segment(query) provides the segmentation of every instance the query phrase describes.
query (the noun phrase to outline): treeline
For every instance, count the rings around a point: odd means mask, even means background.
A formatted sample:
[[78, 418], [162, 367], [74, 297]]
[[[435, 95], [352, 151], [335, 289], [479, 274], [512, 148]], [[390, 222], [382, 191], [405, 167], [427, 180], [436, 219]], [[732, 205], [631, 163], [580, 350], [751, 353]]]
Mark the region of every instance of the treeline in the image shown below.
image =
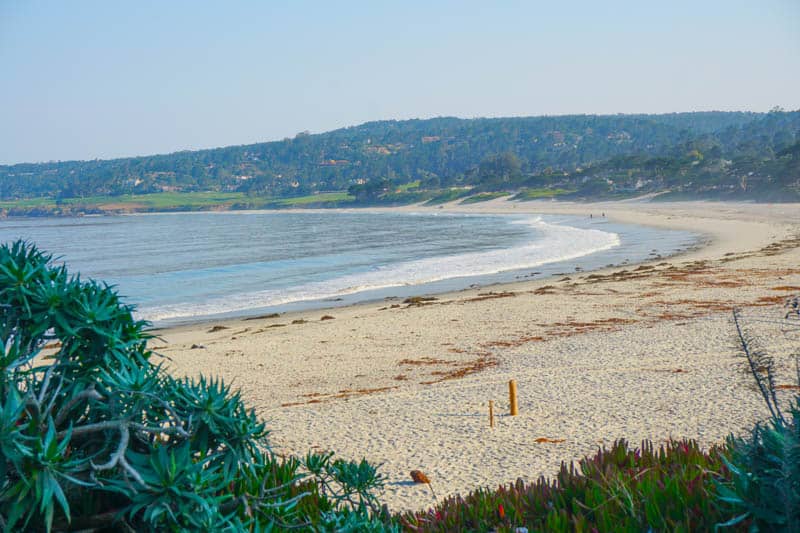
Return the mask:
[[659, 198], [666, 199], [709, 198], [714, 199], [745, 199], [763, 201], [800, 201], [800, 112], [772, 112], [748, 123], [729, 127], [717, 132], [703, 134], [673, 146], [659, 155], [630, 154], [595, 163], [570, 175], [573, 185], [583, 195], [635, 194], [667, 191]]
[[[490, 191], [545, 187], [573, 191], [573, 195], [583, 197], [609, 196], [668, 190], [675, 194], [727, 195], [759, 198], [785, 195], [797, 197], [797, 144], [800, 139], [800, 112], [775, 111], [765, 114], [737, 112], [709, 112], [656, 115], [569, 116], [483, 119], [440, 118], [419, 120], [373, 122], [320, 134], [301, 133], [283, 141], [133, 158], [0, 166], [0, 200], [44, 197], [60, 199], [161, 192], [234, 191], [257, 197], [283, 198], [332, 191], [351, 190], [360, 201], [413, 199], [415, 193], [461, 187]], [[396, 187], [413, 183], [398, 198]]]

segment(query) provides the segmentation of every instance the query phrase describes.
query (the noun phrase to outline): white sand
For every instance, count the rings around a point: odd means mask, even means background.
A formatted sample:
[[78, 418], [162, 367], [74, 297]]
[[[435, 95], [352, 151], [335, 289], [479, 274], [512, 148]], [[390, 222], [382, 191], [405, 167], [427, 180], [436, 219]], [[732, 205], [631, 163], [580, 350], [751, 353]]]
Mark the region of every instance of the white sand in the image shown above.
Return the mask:
[[[163, 341], [154, 341], [176, 375], [217, 374], [241, 388], [245, 398], [268, 422], [274, 448], [281, 453], [305, 453], [308, 449], [335, 450], [339, 457], [384, 463], [382, 470], [388, 477], [384, 499], [393, 509], [425, 507], [433, 502], [427, 487], [411, 484], [408, 471], [420, 468], [430, 477], [439, 496], [555, 473], [561, 461], [570, 461], [623, 437], [637, 444], [641, 439], [695, 438], [705, 445], [721, 442], [728, 433], [741, 431], [768, 414], [736, 348], [730, 308], [742, 305], [747, 326], [772, 350], [781, 368], [781, 383], [793, 383], [794, 361], [787, 355], [800, 341], [780, 329], [781, 303], [788, 295], [800, 293], [800, 205], [701, 203], [656, 204], [631, 202], [576, 204], [549, 202], [514, 203], [501, 200], [467, 206], [448, 205], [443, 210], [500, 213], [604, 214], [616, 221], [690, 230], [709, 236], [702, 249], [640, 267], [630, 266], [574, 275], [571, 280], [531, 281], [492, 287], [490, 291], [514, 293], [498, 297], [485, 289], [442, 295], [428, 305], [387, 308], [400, 302], [372, 303], [324, 311], [295, 313], [271, 319], [243, 320], [180, 327], [162, 332]], [[507, 380], [518, 380], [520, 416], [508, 417]], [[488, 427], [487, 401], [493, 399], [498, 413], [496, 428]], [[213, 324], [227, 328], [209, 332]], [[560, 442], [535, 442], [542, 437]]]

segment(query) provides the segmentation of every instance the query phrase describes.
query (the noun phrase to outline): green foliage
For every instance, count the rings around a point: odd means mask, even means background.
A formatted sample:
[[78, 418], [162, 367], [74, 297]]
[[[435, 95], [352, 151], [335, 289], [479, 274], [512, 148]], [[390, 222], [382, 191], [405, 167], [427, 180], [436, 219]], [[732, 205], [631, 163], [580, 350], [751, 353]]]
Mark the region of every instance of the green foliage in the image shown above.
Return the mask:
[[558, 189], [560, 188], [552, 189], [544, 189], [540, 188], [538, 189], [525, 189], [517, 193], [512, 199], [525, 201], [542, 199], [565, 195], [575, 192], [574, 190]]
[[[782, 410], [776, 393], [774, 360], [758, 346], [742, 325], [738, 310], [734, 310], [733, 316], [740, 347], [747, 359], [749, 368], [771, 414], [770, 420], [766, 424], [757, 423], [748, 436], [741, 437], [729, 436], [727, 443], [730, 453], [726, 463], [732, 474], [730, 479], [719, 481], [719, 498], [734, 507], [738, 515], [729, 522], [735, 524], [745, 520], [751, 521], [753, 530], [800, 532], [800, 396], [795, 396], [787, 417]], [[788, 327], [798, 327], [797, 318], [800, 314], [797, 297], [787, 301], [788, 312], [785, 316]], [[798, 381], [800, 387], [800, 355], [797, 355]]]
[[55, 200], [40, 198], [0, 202], [0, 208], [13, 215], [39, 215], [118, 212], [134, 211], [140, 212], [189, 211], [220, 209], [275, 209], [299, 207], [325, 207], [350, 204], [355, 198], [344, 192], [333, 192], [283, 198], [281, 199], [253, 196], [241, 193], [189, 192], [180, 193], [172, 192], [134, 195], [104, 196]]
[[703, 452], [694, 441], [673, 441], [656, 449], [651, 443], [645, 441], [640, 449], [631, 449], [625, 441], [618, 441], [609, 449], [601, 449], [595, 456], [582, 459], [577, 466], [562, 464], [561, 470], [554, 480], [542, 478], [529, 485], [521, 481], [495, 490], [479, 489], [463, 497], [450, 497], [429, 511], [400, 515], [399, 520], [407, 530], [421, 532], [478, 531], [513, 531], [518, 527], [526, 527], [532, 531], [689, 531], [712, 530], [716, 524], [726, 521], [732, 516], [730, 511], [717, 505], [712, 496], [714, 476], [728, 476], [720, 449]]
[[142, 210], [165, 211], [181, 209], [200, 209], [208, 207], [230, 205], [239, 201], [245, 201], [248, 197], [242, 193], [196, 192], [189, 193], [164, 192], [149, 194], [127, 194], [116, 196], [98, 196], [79, 198], [64, 198], [60, 199], [44, 198], [0, 202], [0, 208], [9, 209], [35, 208], [44, 209], [51, 209], [60, 208], [66, 210], [90, 210], [97, 209], [107, 204], [115, 204], [132, 209], [137, 208]]
[[[697, 194], [751, 197], [776, 196], [776, 192], [798, 192], [797, 175], [799, 156], [792, 146], [799, 142], [800, 112], [773, 112], [767, 114], [710, 112], [657, 115], [573, 116], [476, 119], [441, 118], [418, 120], [373, 122], [316, 135], [303, 134], [282, 141], [105, 161], [76, 161], [0, 166], [0, 199], [21, 202], [3, 205], [12, 213], [74, 212], [77, 206], [91, 207], [103, 198], [136, 195], [146, 209], [207, 208], [207, 198], [169, 199], [175, 192], [219, 196], [216, 205], [258, 207], [275, 200], [339, 191], [385, 178], [395, 185], [417, 183], [422, 191], [458, 186], [472, 186], [481, 191], [514, 191], [524, 188], [582, 189], [589, 180], [596, 186], [586, 190], [584, 196], [603, 194], [618, 195], [667, 190]], [[368, 191], [354, 189], [360, 201], [375, 201]], [[47, 207], [30, 199], [48, 197]], [[606, 190], [595, 185], [611, 180]]]
[[141, 531], [267, 531], [289, 527], [326, 530], [326, 524], [342, 522], [355, 527], [380, 527], [378, 503], [371, 492], [381, 487], [384, 478], [367, 461], [349, 462], [311, 454], [304, 459], [274, 457], [268, 446], [266, 427], [228, 385], [217, 379], [174, 379], [153, 363], [144, 322], [133, 319], [131, 307], [122, 303], [113, 288], [69, 275], [64, 266], [54, 266], [51, 257], [22, 242], [0, 247], [0, 340], [5, 348], [0, 355], [0, 526], [4, 531], [92, 529], [110, 527]]
[[304, 464], [306, 468], [315, 478], [317, 482], [325, 493], [332, 495], [338, 499], [350, 503], [352, 507], [377, 509], [380, 505], [373, 492], [383, 487], [383, 476], [378, 473], [378, 466], [373, 465], [364, 460], [357, 462], [346, 462], [340, 459], [332, 460], [333, 452], [321, 454], [308, 454], [305, 459]]
[[345, 192], [330, 192], [303, 196], [299, 197], [291, 197], [278, 200], [266, 206], [269, 207], [297, 207], [320, 206], [326, 204], [333, 204], [348, 203], [354, 200], [354, 197]]
[[503, 153], [491, 155], [482, 160], [474, 171], [475, 177], [472, 179], [483, 189], [492, 191], [505, 189], [518, 183], [522, 175], [522, 168], [523, 162], [515, 153], [508, 151], [504, 151]]
[[426, 202], [426, 205], [437, 205], [447, 203], [473, 194], [469, 188], [454, 188], [445, 189], [435, 192], [433, 196]]
[[389, 191], [392, 183], [386, 179], [372, 179], [364, 183], [353, 185], [348, 188], [348, 194], [356, 198], [356, 200], [363, 202], [374, 202], [383, 194]]
[[747, 437], [730, 437], [727, 444], [731, 451], [728, 467], [732, 473], [731, 479], [719, 486], [720, 499], [734, 506], [739, 513], [732, 521], [750, 519], [758, 529], [766, 531], [800, 531], [800, 401], [795, 397], [795, 405], [790, 409], [791, 420], [787, 422], [775, 417], [768, 424], [757, 424]]
[[408, 192], [412, 190], [420, 188], [421, 184], [421, 180], [418, 179], [395, 187], [397, 192], [402, 193]]
[[470, 196], [466, 198], [459, 203], [463, 204], [467, 204], [478, 203], [487, 201], [498, 198], [499, 198], [511, 195], [507, 192], [488, 192], [486, 193], [481, 193]]

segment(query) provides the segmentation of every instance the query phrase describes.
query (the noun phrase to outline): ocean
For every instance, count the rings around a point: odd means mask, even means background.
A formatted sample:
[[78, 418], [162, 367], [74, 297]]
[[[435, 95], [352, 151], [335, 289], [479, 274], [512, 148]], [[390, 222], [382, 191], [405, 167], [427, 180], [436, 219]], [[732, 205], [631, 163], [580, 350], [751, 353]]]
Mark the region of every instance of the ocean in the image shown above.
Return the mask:
[[369, 300], [435, 293], [525, 279], [535, 279], [669, 255], [696, 245], [696, 234], [613, 223], [602, 217], [587, 218], [570, 216], [461, 214], [432, 212], [411, 213], [358, 211], [268, 212], [241, 212], [160, 214], [66, 218], [7, 219], [0, 221], [0, 241], [8, 242], [22, 237], [65, 262], [72, 273], [114, 284], [127, 302], [136, 305], [136, 315], [161, 326], [219, 318], [343, 305]]

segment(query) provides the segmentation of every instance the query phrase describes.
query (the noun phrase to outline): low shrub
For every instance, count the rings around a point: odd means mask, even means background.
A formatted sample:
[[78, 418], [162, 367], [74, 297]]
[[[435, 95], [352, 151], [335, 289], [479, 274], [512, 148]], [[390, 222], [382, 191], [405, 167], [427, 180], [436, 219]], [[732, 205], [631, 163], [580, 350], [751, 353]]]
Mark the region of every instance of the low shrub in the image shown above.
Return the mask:
[[402, 514], [397, 518], [407, 530], [420, 532], [479, 531], [513, 531], [520, 526], [533, 531], [684, 531], [709, 530], [734, 516], [726, 506], [718, 505], [713, 495], [714, 479], [730, 475], [723, 459], [723, 450], [715, 447], [704, 453], [694, 441], [673, 441], [657, 448], [647, 441], [639, 449], [631, 449], [626, 441], [620, 440], [611, 447], [571, 465], [562, 464], [561, 470], [554, 479], [541, 478], [533, 483], [525, 483], [521, 480], [496, 490], [478, 489], [463, 497], [449, 497], [430, 511]]
[[[749, 368], [771, 414], [769, 422], [756, 424], [749, 434], [741, 437], [729, 436], [727, 443], [730, 453], [726, 463], [731, 473], [730, 478], [719, 482], [719, 498], [732, 506], [738, 514], [728, 523], [751, 522], [753, 530], [800, 532], [800, 397], [794, 396], [787, 415], [783, 412], [776, 390], [776, 377], [774, 361], [745, 330], [738, 311], [734, 311], [733, 317], [741, 350], [746, 356]], [[800, 306], [796, 297], [787, 301], [786, 327], [799, 331], [797, 319], [800, 315]], [[800, 387], [800, 355], [796, 355], [797, 380]]]
[[448, 188], [446, 189], [441, 189], [433, 192], [433, 196], [424, 205], [437, 205], [447, 203], [468, 196], [473, 193], [467, 188]]
[[795, 399], [795, 404], [790, 410], [791, 419], [787, 421], [776, 418], [765, 424], [757, 424], [747, 437], [729, 437], [730, 458], [727, 462], [731, 477], [719, 483], [719, 495], [722, 501], [732, 505], [738, 514], [728, 522], [734, 524], [747, 520], [754, 525], [756, 530], [800, 532], [800, 403]]
[[146, 322], [135, 320], [131, 310], [110, 286], [68, 275], [66, 267], [54, 265], [50, 256], [23, 242], [0, 247], [0, 446], [0, 526], [4, 531], [77, 530], [176, 531], [266, 531], [291, 528], [310, 530], [348, 529], [357, 530], [383, 529], [374, 492], [384, 481], [374, 464], [334, 460], [331, 454], [278, 458], [269, 449], [266, 426], [229, 386], [216, 379], [175, 379], [151, 361]]
[[459, 203], [463, 204], [467, 204], [478, 203], [512, 195], [508, 192], [483, 192], [469, 196], [464, 199]]

